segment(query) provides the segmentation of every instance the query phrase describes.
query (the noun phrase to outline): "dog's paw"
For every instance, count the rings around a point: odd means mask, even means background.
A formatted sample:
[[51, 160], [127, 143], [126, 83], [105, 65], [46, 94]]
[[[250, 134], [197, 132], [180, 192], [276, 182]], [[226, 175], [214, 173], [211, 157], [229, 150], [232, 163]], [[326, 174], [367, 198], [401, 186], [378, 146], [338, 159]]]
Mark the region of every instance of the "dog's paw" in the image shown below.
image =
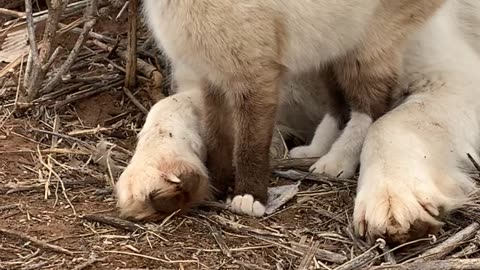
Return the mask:
[[[370, 178], [361, 187], [358, 192], [355, 204], [354, 215], [354, 223], [356, 231], [358, 235], [367, 237], [370, 241], [378, 237], [383, 237], [392, 242], [397, 243], [403, 243], [415, 239], [423, 237], [429, 234], [434, 234], [440, 229], [443, 224], [441, 220], [445, 212], [447, 207], [450, 203], [446, 197], [441, 195], [441, 193], [434, 184], [436, 182], [427, 180], [420, 183], [415, 179], [402, 178], [394, 179]], [[390, 177], [395, 178], [392, 174]]]
[[210, 196], [210, 189], [206, 170], [200, 162], [189, 162], [185, 160], [173, 158], [169, 160], [157, 160], [153, 163], [146, 161], [144, 162], [136, 160], [129, 165], [120, 177], [115, 189], [117, 200], [117, 206], [122, 217], [138, 220], [151, 220], [166, 216], [180, 209], [185, 210], [193, 206], [202, 202]]
[[[237, 195], [231, 200], [231, 209], [234, 213], [251, 216], [256, 217], [260, 217], [264, 215], [266, 210], [266, 207], [260, 202], [256, 200], [255, 200], [253, 196], [249, 194], [244, 194], [246, 195]], [[226, 202], [229, 203], [230, 199]]]
[[324, 174], [332, 177], [336, 177], [349, 178], [354, 176], [359, 163], [359, 158], [355, 155], [351, 155], [347, 152], [337, 151], [330, 151], [311, 166], [309, 170], [317, 174]]
[[301, 158], [320, 157], [321, 155], [321, 153], [309, 145], [307, 146], [299, 146], [294, 148], [289, 151], [289, 157], [294, 158]]

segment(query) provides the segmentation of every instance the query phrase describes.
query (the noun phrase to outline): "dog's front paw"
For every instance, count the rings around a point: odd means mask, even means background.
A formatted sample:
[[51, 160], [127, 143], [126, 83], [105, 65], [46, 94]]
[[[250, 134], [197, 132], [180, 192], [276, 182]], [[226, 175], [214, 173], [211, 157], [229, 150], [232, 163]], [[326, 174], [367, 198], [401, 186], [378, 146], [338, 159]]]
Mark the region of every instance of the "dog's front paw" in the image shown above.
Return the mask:
[[231, 207], [232, 211], [238, 214], [246, 215], [256, 217], [260, 217], [264, 215], [266, 210], [266, 208], [264, 204], [263, 204], [259, 201], [255, 200], [253, 196], [249, 194], [244, 194], [246, 195], [236, 195], [231, 201]]
[[349, 178], [354, 176], [359, 163], [359, 158], [355, 155], [349, 154], [348, 152], [336, 151], [331, 151], [321, 158], [310, 167], [310, 171], [317, 174], [324, 174], [332, 177], [336, 177]]
[[435, 185], [436, 182], [426, 179], [420, 182], [407, 176], [383, 175], [378, 174], [378, 177], [372, 177], [365, 180], [358, 192], [355, 204], [354, 215], [354, 223], [356, 231], [360, 236], [366, 236], [369, 240], [373, 240], [378, 237], [384, 237], [388, 240], [395, 243], [402, 243], [428, 235], [436, 233], [443, 225], [441, 219], [450, 203], [446, 197], [442, 195]]
[[154, 164], [146, 160], [143, 162], [137, 159], [130, 164], [122, 174], [116, 185], [117, 206], [120, 212], [120, 216], [138, 220], [147, 220], [160, 218], [172, 213], [180, 209], [185, 210], [193, 206], [202, 202], [210, 196], [210, 189], [206, 170], [200, 162], [190, 162], [172, 157], [170, 160], [156, 160]]
[[299, 146], [294, 148], [289, 151], [289, 157], [294, 158], [301, 158], [320, 157], [321, 155], [322, 154], [318, 151], [315, 151], [312, 146], [308, 145], [309, 146]]

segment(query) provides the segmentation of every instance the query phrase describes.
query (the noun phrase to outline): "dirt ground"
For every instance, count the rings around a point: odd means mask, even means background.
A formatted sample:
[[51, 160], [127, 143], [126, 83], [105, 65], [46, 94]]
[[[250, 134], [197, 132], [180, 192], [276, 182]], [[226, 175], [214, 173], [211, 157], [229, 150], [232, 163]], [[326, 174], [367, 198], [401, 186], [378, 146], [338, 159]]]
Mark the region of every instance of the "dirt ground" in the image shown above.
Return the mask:
[[[69, 75], [48, 99], [42, 100], [21, 114], [15, 113], [19, 68], [0, 80], [0, 269], [297, 269], [307, 263], [306, 269], [366, 269], [373, 266], [403, 264], [405, 268], [393, 269], [417, 269], [407, 263], [418, 260], [418, 256], [437, 248], [444, 252], [432, 258], [450, 263], [452, 259], [479, 258], [480, 238], [479, 228], [480, 208], [475, 202], [453, 213], [438, 236], [418, 240], [401, 247], [386, 246], [379, 242], [373, 248], [353, 235], [351, 221], [355, 191], [355, 179], [325, 181], [321, 178], [304, 180], [296, 197], [275, 213], [259, 219], [235, 215], [217, 205], [195, 209], [189, 213], [170, 217], [155, 223], [134, 223], [118, 219], [112, 187], [134, 150], [136, 136], [146, 117], [134, 100], [148, 109], [154, 102], [152, 92], [159, 93], [169, 87], [168, 67], [155, 49], [146, 45], [149, 35], [141, 25], [139, 35], [139, 57], [163, 72], [163, 89], [152, 87], [148, 78], [139, 73], [139, 86], [133, 90], [133, 100], [116, 83], [123, 80], [125, 62], [113, 53], [108, 53], [89, 42], [83, 50]], [[121, 6], [103, 10], [94, 31], [103, 35], [120, 41], [117, 50], [125, 50], [126, 29], [126, 15], [115, 20]], [[79, 34], [67, 33], [62, 38], [59, 43], [68, 49], [72, 47]], [[295, 184], [293, 180], [272, 177], [271, 185]], [[65, 18], [65, 23], [72, 22], [75, 18]], [[8, 64], [0, 63], [0, 70]]]

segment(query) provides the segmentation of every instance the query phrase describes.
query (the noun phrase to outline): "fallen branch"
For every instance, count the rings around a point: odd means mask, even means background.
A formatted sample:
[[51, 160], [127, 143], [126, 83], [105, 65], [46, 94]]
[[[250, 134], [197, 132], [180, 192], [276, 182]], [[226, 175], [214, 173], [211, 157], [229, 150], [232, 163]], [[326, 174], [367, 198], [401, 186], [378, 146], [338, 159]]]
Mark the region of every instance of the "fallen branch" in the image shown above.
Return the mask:
[[[95, 18], [96, 10], [96, 4], [97, 6], [96, 0], [92, 0], [89, 7], [86, 9], [88, 10], [86, 14], [88, 21], [84, 23], [83, 31], [78, 38], [73, 48], [65, 61], [62, 65], [56, 72], [55, 76], [50, 80], [42, 90], [42, 93], [49, 93], [59, 84], [62, 77], [71, 67], [73, 65], [85, 43], [88, 38], [90, 32], [96, 22], [96, 16]], [[37, 97], [35, 95], [32, 99]]]
[[315, 251], [318, 249], [320, 242], [316, 241], [309, 247], [309, 248], [307, 252], [301, 262], [298, 268], [298, 270], [306, 270], [310, 269], [310, 265], [315, 255]]
[[110, 216], [101, 215], [95, 214], [88, 214], [90, 215], [85, 215], [81, 218], [90, 222], [97, 222], [99, 223], [108, 225], [116, 228], [126, 230], [124, 231], [134, 232], [140, 230], [138, 229], [143, 229], [141, 226], [133, 222], [132, 222], [122, 219]]
[[106, 258], [100, 258], [94, 257], [87, 260], [87, 261], [76, 266], [73, 270], [81, 270], [89, 267], [98, 262], [102, 262], [106, 261]]
[[452, 259], [456, 259], [467, 258], [467, 256], [471, 255], [478, 252], [479, 251], [480, 243], [480, 231], [478, 231], [475, 236], [474, 238], [467, 247], [462, 248], [461, 250], [451, 256]]
[[318, 160], [318, 158], [300, 158], [298, 159], [272, 159], [270, 162], [270, 167], [275, 170], [279, 170], [298, 169], [302, 169], [306, 170]]
[[349, 270], [364, 269], [363, 266], [370, 263], [374, 262], [378, 255], [378, 253], [376, 249], [384, 245], [385, 245], [385, 241], [378, 239], [375, 245], [370, 248], [360, 255], [347, 262], [340, 266], [334, 269], [337, 270]]
[[220, 231], [215, 227], [206, 222], [206, 225], [210, 231], [215, 240], [223, 254], [228, 257], [232, 257], [231, 252], [226, 243]]
[[136, 53], [137, 55], [137, 0], [129, 0], [128, 5], [128, 22], [129, 28], [128, 35], [127, 40], [128, 38], [127, 55], [126, 73], [125, 80], [125, 87], [129, 89], [134, 89], [136, 82], [137, 58]]
[[401, 265], [381, 266], [373, 267], [367, 269], [369, 270], [476, 270], [480, 269], [480, 259], [452, 259], [450, 260], [439, 260], [416, 262]]
[[0, 233], [2, 233], [11, 237], [16, 237], [26, 241], [28, 241], [41, 248], [47, 249], [56, 252], [68, 255], [73, 256], [73, 252], [59, 246], [51, 244], [49, 244], [36, 238], [27, 235], [21, 232], [5, 229], [0, 228]]
[[266, 230], [259, 229], [244, 225], [227, 219], [218, 215], [210, 215], [208, 216], [203, 216], [208, 219], [209, 219], [218, 224], [221, 226], [236, 232], [244, 233], [248, 232], [260, 235], [270, 236], [277, 237], [285, 237], [285, 235], [278, 233], [271, 232]]
[[475, 235], [480, 228], [480, 223], [475, 222], [470, 225], [449, 238], [440, 244], [424, 252], [417, 260], [418, 261], [438, 260], [443, 258], [449, 254], [459, 246], [475, 236]]
[[13, 205], [8, 205], [0, 206], [0, 211], [4, 211], [13, 209], [18, 208], [19, 205], [17, 204], [11, 204]]
[[[160, 87], [162, 84], [164, 78], [161, 72], [157, 68], [142, 60], [137, 58], [137, 63], [136, 63], [138, 71], [143, 75], [151, 80], [153, 87]], [[118, 50], [114, 50], [114, 47], [103, 43], [98, 40], [93, 40], [93, 44], [94, 44], [103, 50], [109, 52], [113, 52], [117, 55], [124, 61], [128, 61], [129, 57], [127, 51]]]
[[[316, 258], [322, 261], [325, 261], [334, 263], [339, 264], [344, 263], [347, 261], [347, 257], [344, 256], [344, 255], [323, 249], [319, 249], [317, 245], [314, 251], [315, 251], [314, 254]], [[303, 250], [308, 252], [309, 248], [309, 246], [298, 243], [292, 242], [288, 243], [293, 246], [294, 246], [294, 249], [298, 249]]]
[[268, 199], [266, 207], [266, 214], [269, 215], [273, 213], [278, 209], [284, 205], [293, 198], [297, 195], [299, 189], [297, 184], [292, 184], [294, 185], [288, 185], [276, 187], [272, 187], [268, 189]]
[[149, 111], [144, 107], [142, 103], [139, 102], [137, 98], [136, 99], [132, 92], [125, 87], [123, 87], [123, 91], [125, 94], [132, 102], [136, 107], [146, 115], [147, 115]]
[[276, 176], [296, 181], [303, 180], [322, 183], [327, 184], [331, 186], [335, 183], [340, 184], [355, 184], [358, 182], [351, 179], [347, 179], [331, 177], [323, 175], [294, 170], [291, 169], [286, 171], [275, 171], [272, 173]]
[[3, 8], [0, 8], [0, 15], [3, 15], [12, 17], [21, 18], [25, 18], [25, 13]]
[[58, 109], [66, 105], [79, 100], [107, 91], [120, 86], [124, 83], [123, 82], [120, 78], [109, 85], [103, 87], [97, 88], [96, 89], [92, 88], [83, 92], [78, 92], [72, 95], [67, 97], [65, 100], [61, 101], [57, 101], [55, 104], [55, 108]]

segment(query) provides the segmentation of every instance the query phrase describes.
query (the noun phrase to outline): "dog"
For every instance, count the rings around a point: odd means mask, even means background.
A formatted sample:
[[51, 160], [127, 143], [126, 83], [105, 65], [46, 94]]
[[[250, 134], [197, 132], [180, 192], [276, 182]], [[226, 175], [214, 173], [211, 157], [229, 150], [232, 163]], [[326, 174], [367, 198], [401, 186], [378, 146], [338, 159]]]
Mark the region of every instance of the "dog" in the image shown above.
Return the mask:
[[[218, 196], [225, 196], [230, 183], [234, 182], [232, 206], [234, 212], [261, 217], [265, 211], [269, 170], [269, 150], [279, 99], [281, 81], [289, 74], [301, 73], [313, 69], [327, 69], [335, 79], [337, 90], [351, 108], [350, 118], [343, 132], [329, 153], [314, 165], [315, 172], [346, 176], [352, 176], [358, 163], [342, 163], [346, 155], [348, 160], [358, 160], [362, 143], [369, 125], [387, 110], [390, 93], [397, 84], [402, 64], [401, 57], [406, 38], [430, 18], [445, 0], [399, 0], [394, 3], [386, 0], [342, 0], [334, 4], [326, 0], [320, 1], [300, 2], [288, 0], [278, 1], [191, 0], [171, 1], [145, 0], [145, 10], [149, 26], [174, 67], [174, 78], [181, 89], [195, 88], [203, 92], [204, 114], [208, 144], [206, 162], [210, 177]], [[331, 111], [329, 115], [339, 122], [342, 117]]]
[[[474, 183], [464, 171], [472, 166], [466, 157], [468, 152], [477, 160], [479, 144], [479, 80], [476, 71], [480, 65], [480, 34], [480, 4], [473, 0], [447, 1], [431, 17], [405, 38], [404, 47], [401, 51], [401, 72], [397, 75], [398, 85], [391, 98], [395, 101], [386, 114], [373, 121], [374, 117], [367, 116], [365, 136], [361, 140], [360, 171], [354, 213], [355, 231], [362, 236], [383, 236], [401, 243], [437, 230], [442, 224], [441, 217], [466, 202], [470, 194], [476, 190]], [[232, 205], [235, 212], [259, 216], [263, 211], [263, 183], [251, 182], [248, 186], [256, 191], [243, 190], [237, 179], [250, 179], [240, 172], [238, 163], [246, 156], [238, 156], [239, 146], [267, 153], [273, 124], [267, 123], [267, 118], [295, 129], [303, 123], [308, 127], [315, 119], [335, 128], [320, 128], [310, 133], [312, 142], [308, 147], [317, 148], [314, 133], [333, 133], [320, 136], [325, 138], [328, 152], [339, 151], [333, 142], [346, 134], [347, 125], [342, 134], [336, 120], [327, 118], [329, 108], [313, 97], [318, 93], [329, 93], [328, 79], [322, 79], [309, 63], [325, 52], [345, 54], [337, 43], [326, 43], [331, 47], [319, 51], [303, 50], [308, 60], [291, 62], [298, 72], [288, 72], [277, 82], [282, 90], [276, 92], [270, 80], [263, 81], [260, 86], [270, 86], [274, 97], [263, 103], [256, 99], [259, 94], [233, 94], [239, 85], [225, 82], [215, 70], [200, 68], [203, 62], [195, 58], [195, 54], [204, 55], [206, 51], [187, 49], [177, 45], [187, 43], [184, 39], [171, 40], [163, 39], [162, 47], [173, 60], [180, 93], [161, 101], [152, 108], [143, 127], [135, 155], [115, 187], [121, 215], [141, 219], [163, 211], [187, 208], [199, 203], [213, 194], [210, 186], [217, 187], [216, 182], [222, 175], [231, 177], [230, 149], [221, 151], [218, 139], [220, 134], [222, 144], [233, 145], [232, 130], [245, 133], [254, 132], [246, 137], [261, 137], [265, 142], [235, 140], [236, 190]], [[349, 39], [360, 38], [351, 33], [346, 37], [339, 34], [352, 28], [340, 23], [345, 19], [364, 18], [353, 28], [362, 29], [372, 14], [369, 5], [386, 3], [381, 1], [348, 2], [362, 5], [351, 9], [337, 5], [339, 27], [334, 34]], [[231, 100], [232, 96], [240, 100], [256, 100], [254, 106], [279, 108], [265, 111], [242, 129], [229, 124], [245, 118], [237, 116], [231, 121], [235, 106]], [[169, 32], [173, 35], [184, 30], [171, 27], [179, 18], [167, 12], [157, 14], [157, 25], [164, 20], [168, 22], [154, 29], [157, 37]], [[264, 171], [256, 177], [257, 181], [265, 180], [268, 172], [268, 156], [260, 159], [247, 159], [245, 164]], [[247, 62], [251, 67], [248, 71], [251, 76], [268, 68], [271, 62]], [[221, 29], [239, 24], [226, 13], [221, 13], [230, 20], [228, 24], [218, 23], [215, 31], [222, 39], [226, 34]], [[251, 52], [260, 55], [271, 52], [268, 46], [252, 47]], [[217, 153], [218, 165], [224, 162], [223, 169], [214, 170], [211, 163], [213, 151]], [[291, 92], [288, 84], [303, 76], [300, 89]], [[210, 17], [220, 11], [216, 8], [199, 9]], [[219, 70], [236, 73], [223, 65]], [[159, 5], [169, 5], [171, 1], [157, 1]], [[190, 1], [178, 1], [179, 5], [188, 5]], [[193, 71], [202, 71], [203, 80]], [[238, 9], [232, 1], [231, 6], [232, 12]], [[212, 119], [217, 119], [217, 126], [211, 124]], [[342, 79], [336, 78], [336, 84], [342, 84]], [[266, 27], [271, 34], [276, 28]], [[148, 12], [159, 11], [151, 6]], [[336, 160], [328, 163], [335, 164], [344, 162]], [[208, 66], [223, 62], [212, 61]], [[297, 115], [288, 119], [290, 112]], [[314, 103], [319, 106], [301, 106]], [[241, 34], [239, 40], [247, 40]]]

